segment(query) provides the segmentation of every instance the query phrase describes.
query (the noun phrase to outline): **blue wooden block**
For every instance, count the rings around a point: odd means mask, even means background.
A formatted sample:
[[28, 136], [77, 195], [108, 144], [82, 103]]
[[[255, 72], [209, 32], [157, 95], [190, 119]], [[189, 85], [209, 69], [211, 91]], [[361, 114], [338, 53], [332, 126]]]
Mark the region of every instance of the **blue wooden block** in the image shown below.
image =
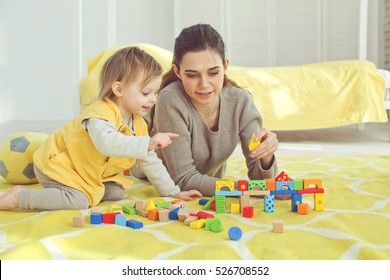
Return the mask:
[[101, 213], [91, 213], [90, 218], [90, 223], [93, 224], [101, 224], [103, 221], [103, 214]]
[[130, 227], [134, 229], [138, 229], [143, 227], [143, 223], [135, 220], [127, 220], [126, 222], [126, 226]]
[[208, 201], [208, 199], [200, 199], [199, 202], [200, 205], [205, 205]]
[[215, 194], [215, 196], [242, 196], [243, 191], [216, 191]]
[[235, 226], [234, 226], [229, 229], [228, 234], [230, 238], [230, 239], [235, 241], [240, 239], [242, 236], [242, 231], [239, 227]]
[[276, 190], [270, 191], [270, 194], [273, 195], [281, 195], [292, 194], [290, 195], [296, 194], [299, 192], [296, 190], [280, 189], [281, 190]]
[[274, 212], [274, 195], [266, 195], [264, 198], [264, 211], [267, 212]]
[[297, 206], [298, 203], [302, 203], [302, 194], [293, 194], [291, 200], [291, 209], [293, 212], [297, 212], [298, 207]]
[[126, 226], [126, 216], [123, 214], [117, 214], [115, 217], [115, 224], [122, 226]]
[[176, 208], [173, 210], [169, 212], [169, 219], [172, 220], [177, 220], [178, 218], [178, 213], [180, 209], [179, 207], [177, 208]]

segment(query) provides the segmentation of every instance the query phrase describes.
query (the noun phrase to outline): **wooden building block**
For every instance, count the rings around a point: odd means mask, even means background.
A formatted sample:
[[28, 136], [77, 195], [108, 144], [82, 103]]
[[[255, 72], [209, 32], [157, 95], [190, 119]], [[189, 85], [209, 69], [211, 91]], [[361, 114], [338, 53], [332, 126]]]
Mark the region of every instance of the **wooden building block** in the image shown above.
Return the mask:
[[78, 216], [74, 216], [73, 219], [73, 226], [76, 227], [83, 227], [84, 225], [84, 216], [80, 215]]
[[283, 220], [274, 220], [273, 223], [273, 229], [272, 231], [276, 233], [283, 233], [283, 230], [284, 224]]

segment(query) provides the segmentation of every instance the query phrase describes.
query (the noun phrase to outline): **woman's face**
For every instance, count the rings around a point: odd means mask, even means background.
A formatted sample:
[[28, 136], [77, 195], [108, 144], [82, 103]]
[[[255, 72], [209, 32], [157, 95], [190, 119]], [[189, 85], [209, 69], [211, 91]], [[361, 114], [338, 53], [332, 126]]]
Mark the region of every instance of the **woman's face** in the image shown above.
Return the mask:
[[208, 49], [198, 52], [188, 52], [183, 57], [180, 66], [180, 70], [173, 64], [173, 69], [178, 77], [182, 80], [183, 85], [186, 92], [190, 97], [193, 103], [202, 104], [207, 104], [219, 101], [219, 95], [222, 89], [225, 71], [228, 65], [228, 60], [222, 61], [221, 57], [218, 52], [212, 49]]

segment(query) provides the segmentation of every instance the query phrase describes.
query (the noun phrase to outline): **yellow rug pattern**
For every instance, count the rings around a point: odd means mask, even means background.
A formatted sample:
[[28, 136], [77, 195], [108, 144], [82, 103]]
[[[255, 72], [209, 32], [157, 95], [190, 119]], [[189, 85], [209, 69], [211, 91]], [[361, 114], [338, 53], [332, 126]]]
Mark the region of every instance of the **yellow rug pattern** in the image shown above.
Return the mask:
[[[255, 218], [245, 218], [238, 214], [217, 214], [209, 211], [222, 221], [224, 229], [217, 233], [203, 229], [193, 229], [176, 220], [163, 223], [152, 221], [140, 216], [126, 214], [128, 219], [135, 219], [144, 223], [144, 228], [135, 230], [128, 227], [106, 224], [92, 225], [87, 221], [91, 210], [79, 211], [51, 211], [43, 212], [9, 211], [0, 211], [0, 259], [88, 259], [93, 260], [116, 259], [151, 259], [184, 260], [203, 259], [213, 260], [228, 259], [263, 259], [272, 260], [291, 259], [295, 260], [350, 259], [390, 259], [390, 157], [341, 157], [279, 158], [279, 167], [294, 179], [303, 178], [322, 178], [325, 191], [325, 211], [313, 211], [313, 195], [303, 195], [303, 201], [310, 204], [310, 212], [306, 216], [291, 212], [291, 201], [275, 200], [275, 213], [264, 213], [263, 208], [263, 199], [251, 198], [250, 204], [255, 207]], [[171, 199], [157, 197], [157, 193], [148, 182], [137, 180], [121, 201], [113, 203], [106, 202], [99, 205], [103, 210], [108, 210], [112, 204], [121, 205], [133, 205], [135, 200], [152, 200], [156, 203]], [[229, 162], [227, 179], [235, 180], [246, 179], [246, 168], [242, 158], [232, 158]], [[239, 226], [243, 232], [242, 238], [237, 241], [230, 240], [227, 232], [231, 226]], [[272, 233], [272, 224], [274, 220], [284, 220], [284, 233]], [[73, 216], [84, 214], [86, 223], [83, 227], [73, 227], [72, 222]], [[0, 195], [12, 186], [0, 178]], [[190, 209], [201, 210], [201, 206], [196, 199], [189, 203]], [[228, 198], [227, 202], [238, 202], [237, 198]], [[27, 186], [31, 188], [40, 188], [38, 184]]]

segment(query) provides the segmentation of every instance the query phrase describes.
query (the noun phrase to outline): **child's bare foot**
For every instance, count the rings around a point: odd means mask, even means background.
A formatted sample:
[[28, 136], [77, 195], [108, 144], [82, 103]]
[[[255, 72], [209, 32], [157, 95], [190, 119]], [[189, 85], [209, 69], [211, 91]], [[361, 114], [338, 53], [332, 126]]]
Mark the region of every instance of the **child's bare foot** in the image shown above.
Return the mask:
[[11, 188], [8, 192], [1, 196], [0, 197], [0, 210], [9, 210], [14, 209], [19, 207], [18, 200], [19, 194], [20, 192], [23, 188], [23, 186], [19, 185], [15, 185], [15, 186]]

